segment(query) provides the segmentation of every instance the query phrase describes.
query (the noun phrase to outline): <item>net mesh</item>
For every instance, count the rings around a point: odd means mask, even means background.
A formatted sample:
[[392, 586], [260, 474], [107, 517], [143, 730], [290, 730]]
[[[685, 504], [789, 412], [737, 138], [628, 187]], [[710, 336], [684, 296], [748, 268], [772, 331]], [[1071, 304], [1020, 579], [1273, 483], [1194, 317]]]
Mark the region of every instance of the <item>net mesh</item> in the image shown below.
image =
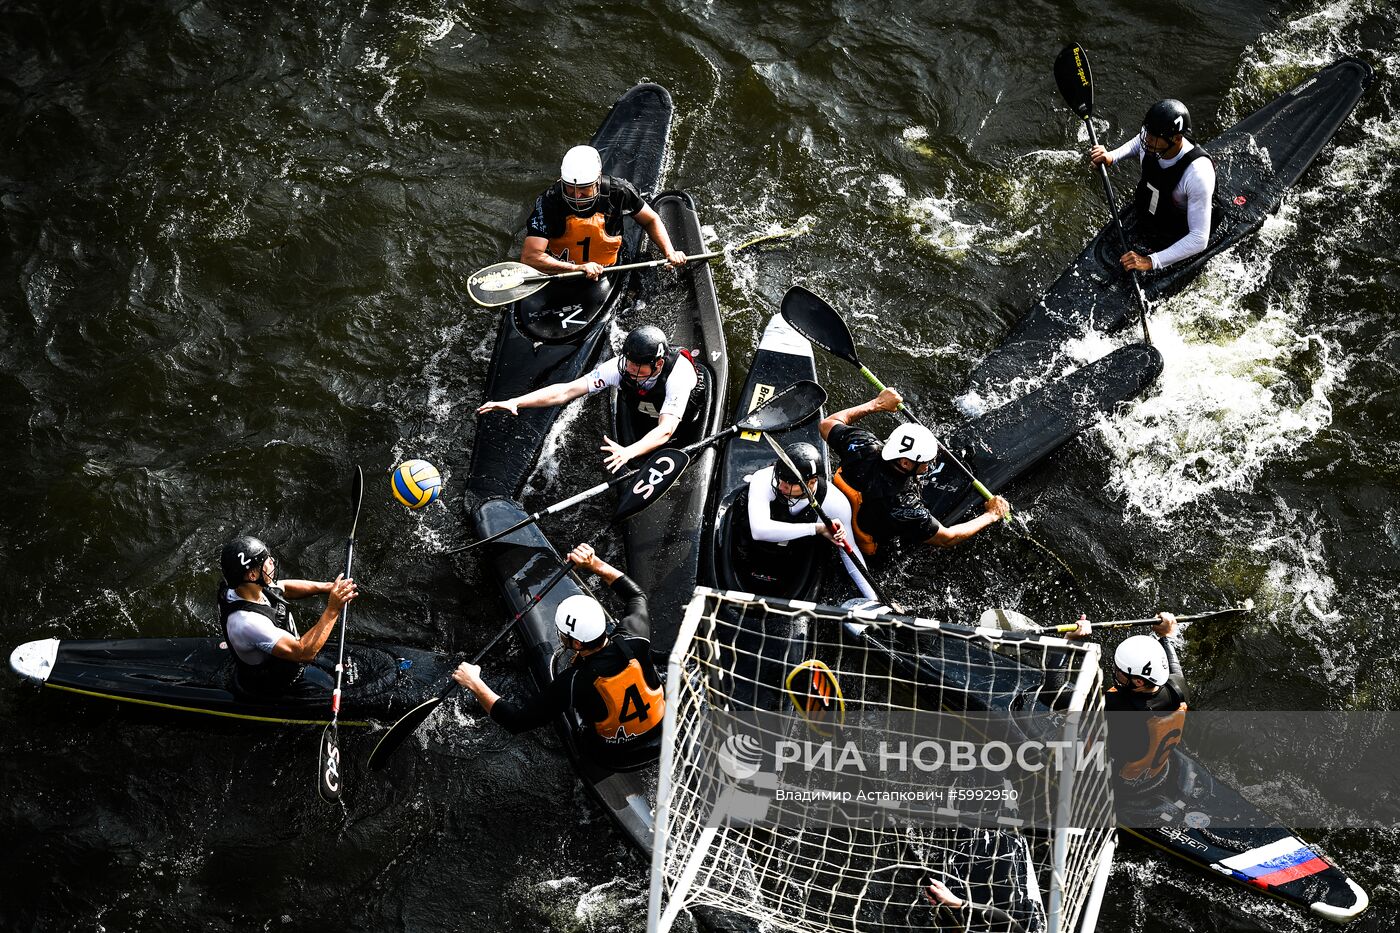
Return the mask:
[[[861, 743], [888, 739], [893, 717], [927, 711], [965, 714], [937, 718], [966, 725], [962, 738], [984, 744], [989, 738], [973, 714], [1009, 710], [1038, 713], [1034, 728], [1102, 747], [1105, 729], [1098, 647], [1053, 637], [970, 628], [870, 611], [820, 606], [700, 588], [696, 592], [671, 659], [649, 930], [667, 930], [681, 908], [704, 905], [754, 918], [768, 929], [801, 931], [934, 930], [1064, 931], [1078, 929], [1111, 848], [1112, 798], [1106, 775], [1090, 770], [1059, 781], [1039, 781], [1019, 787], [1022, 814], [1037, 809], [1054, 816], [1050, 823], [1019, 819], [1004, 803], [948, 802], [939, 824], [899, 817], [841, 820], [814, 818], [799, 786], [783, 771], [789, 803], [769, 793], [760, 819], [718, 818], [735, 815], [735, 766], [706, 753], [724, 716], [762, 710], [797, 713], [798, 728], [773, 727], [725, 748], [751, 771], [779, 738], [818, 742], [835, 729]], [[960, 911], [936, 906], [924, 895], [931, 877], [975, 907]]]

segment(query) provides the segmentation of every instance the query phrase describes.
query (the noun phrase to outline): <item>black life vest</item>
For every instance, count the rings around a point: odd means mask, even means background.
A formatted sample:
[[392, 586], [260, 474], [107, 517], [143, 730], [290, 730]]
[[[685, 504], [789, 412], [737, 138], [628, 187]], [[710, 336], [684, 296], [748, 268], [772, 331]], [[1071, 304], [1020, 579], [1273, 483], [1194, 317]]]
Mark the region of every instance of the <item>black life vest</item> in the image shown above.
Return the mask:
[[268, 618], [273, 624], [295, 636], [297, 632], [291, 616], [289, 603], [282, 594], [282, 588], [275, 584], [263, 587], [263, 593], [269, 599], [269, 604], [228, 597], [233, 588], [221, 580], [216, 596], [224, 638], [234, 665], [234, 683], [239, 690], [250, 693], [280, 693], [288, 690], [302, 676], [303, 664], [269, 655], [261, 664], [253, 664], [243, 661], [233, 649], [228, 630], [228, 618], [233, 612], [250, 611]]
[[[684, 425], [702, 418], [705, 395], [705, 369], [697, 360], [692, 351], [673, 347], [664, 358], [665, 364], [655, 383], [649, 388], [638, 387], [624, 376], [619, 385], [619, 389], [634, 417], [645, 418], [652, 422], [659, 421], [659, 407], [666, 397], [666, 384], [679, 358], [683, 356], [691, 363], [696, 373], [696, 383], [687, 402], [681, 421]], [[623, 365], [619, 356], [619, 366]]]
[[[1137, 231], [1152, 249], [1164, 248], [1178, 241], [1190, 231], [1187, 210], [1177, 205], [1173, 196], [1189, 165], [1199, 158], [1212, 159], [1205, 149], [1197, 145], [1183, 155], [1171, 167], [1163, 167], [1157, 154], [1148, 153], [1141, 163], [1141, 174], [1134, 197], [1138, 221]], [[1212, 210], [1212, 230], [1220, 222], [1221, 213]]]
[[[732, 543], [736, 555], [749, 573], [763, 577], [778, 577], [780, 571], [789, 571], [784, 565], [800, 557], [794, 553], [794, 545], [810, 544], [810, 538], [801, 538], [786, 542], [771, 542], [759, 541], [754, 538], [749, 518], [750, 487], [746, 485], [731, 505]], [[820, 520], [808, 501], [796, 515], [790, 511], [787, 500], [776, 492], [769, 504], [769, 514], [774, 522], [812, 523]], [[814, 494], [819, 502], [824, 502], [828, 488], [826, 478], [820, 477]]]

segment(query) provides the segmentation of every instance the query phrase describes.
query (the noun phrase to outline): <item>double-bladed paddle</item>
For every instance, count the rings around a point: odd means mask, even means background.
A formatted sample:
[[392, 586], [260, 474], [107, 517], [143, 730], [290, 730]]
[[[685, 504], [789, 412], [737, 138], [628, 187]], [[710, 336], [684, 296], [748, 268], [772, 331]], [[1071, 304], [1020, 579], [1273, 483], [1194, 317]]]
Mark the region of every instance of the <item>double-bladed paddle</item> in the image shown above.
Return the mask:
[[[542, 273], [527, 264], [513, 261], [505, 261], [488, 266], [471, 275], [467, 281], [468, 293], [473, 301], [482, 307], [496, 307], [523, 299], [537, 292], [552, 281], [581, 277], [587, 274], [582, 270], [553, 274]], [[804, 226], [799, 226], [756, 237], [731, 247], [687, 256], [686, 263], [724, 257], [762, 243], [798, 235], [806, 231]], [[657, 267], [668, 264], [665, 258], [604, 267], [603, 274]]]
[[[1075, 631], [1078, 626], [1077, 622], [1050, 626], [1041, 626], [1028, 617], [1016, 611], [1004, 609], [989, 609], [980, 616], [978, 623], [980, 627], [1013, 631], [1034, 632], [1043, 634], [1066, 633]], [[1246, 617], [1253, 611], [1254, 603], [1252, 599], [1246, 599], [1241, 605], [1202, 613], [1176, 616], [1176, 621], [1184, 627], [1193, 623], [1235, 620]], [[1089, 623], [1090, 629], [1151, 626], [1159, 623], [1161, 619], [1154, 617], [1145, 619], [1115, 620]]]
[[[780, 309], [785, 320], [811, 343], [856, 367], [878, 392], [887, 388], [859, 359], [851, 332], [841, 315], [826, 301], [801, 285], [792, 285], [784, 296]], [[1052, 550], [1032, 536], [1019, 515], [1008, 512], [1006, 523], [1016, 533], [1048, 555], [1065, 570], [1077, 584], [1077, 578], [1067, 563]], [[969, 479], [974, 489], [987, 501], [995, 496], [944, 443], [938, 446]], [[918, 424], [924, 423], [902, 402], [898, 410], [908, 420]]]
[[[636, 481], [623, 490], [609, 524], [620, 523], [643, 511], [666, 493], [689, 465], [689, 456], [684, 451], [663, 449], [654, 453], [650, 459], [669, 459], [674, 467], [656, 475], [648, 473], [645, 467], [634, 474]], [[368, 759], [369, 770], [380, 770], [407, 737], [415, 732], [458, 685], [451, 679], [436, 698], [428, 700], [406, 713], [382, 736]], [[573, 565], [567, 557], [562, 565], [512, 618], [475, 655], [469, 663], [476, 664], [529, 612], [569, 573]]]
[[[338, 742], [338, 717], [342, 692], [342, 682], [344, 667], [346, 630], [348, 626], [349, 603], [341, 607], [339, 653], [336, 668], [336, 684], [332, 697], [332, 718], [323, 731], [319, 745], [318, 782], [318, 791], [321, 797], [328, 802], [339, 801], [343, 785], [340, 772], [340, 754]], [[355, 536], [363, 495], [363, 472], [357, 465], [351, 486], [352, 514], [352, 523], [346, 546], [344, 579], [351, 579], [353, 564]]]
[[475, 542], [442, 552], [446, 555], [466, 551], [494, 540], [549, 515], [556, 514], [631, 480], [643, 471], [672, 470], [675, 465], [657, 458], [662, 454], [683, 453], [688, 456], [709, 445], [740, 432], [782, 432], [801, 424], [813, 416], [826, 401], [826, 392], [814, 382], [803, 380], [777, 394], [733, 425], [680, 449], [664, 448], [650, 455], [638, 469], [601, 483], [535, 513], [511, 527]]
[[[1099, 145], [1092, 119], [1093, 107], [1093, 80], [1087, 52], [1078, 42], [1062, 48], [1054, 63], [1054, 76], [1062, 96], [1069, 107], [1085, 124], [1092, 146]], [[1117, 207], [1117, 200], [1106, 166], [1100, 163], [1098, 167], [1107, 202], [1124, 254], [1131, 250]], [[1151, 343], [1147, 320], [1149, 305], [1137, 270], [1130, 270], [1130, 277], [1139, 311], [1144, 340]]]

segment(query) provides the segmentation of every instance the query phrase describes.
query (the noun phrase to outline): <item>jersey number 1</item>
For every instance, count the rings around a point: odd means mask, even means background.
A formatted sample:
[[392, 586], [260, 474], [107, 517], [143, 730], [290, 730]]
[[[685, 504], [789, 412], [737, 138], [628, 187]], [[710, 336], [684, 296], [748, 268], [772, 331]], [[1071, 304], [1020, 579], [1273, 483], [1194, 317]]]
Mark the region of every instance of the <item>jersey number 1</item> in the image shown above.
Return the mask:
[[[580, 247], [582, 253], [581, 262], [586, 264], [589, 260], [589, 253], [591, 242], [591, 237], [586, 237], [576, 242], [576, 245]], [[1153, 204], [1155, 205], [1155, 195]]]

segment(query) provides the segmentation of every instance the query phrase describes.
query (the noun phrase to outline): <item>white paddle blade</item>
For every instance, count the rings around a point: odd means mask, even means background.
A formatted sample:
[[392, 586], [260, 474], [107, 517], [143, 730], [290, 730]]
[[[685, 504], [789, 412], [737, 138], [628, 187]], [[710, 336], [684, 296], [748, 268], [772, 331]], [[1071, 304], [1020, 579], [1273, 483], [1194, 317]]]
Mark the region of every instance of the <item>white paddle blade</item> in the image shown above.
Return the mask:
[[978, 627], [1008, 631], [1022, 631], [1031, 632], [1038, 631], [1040, 626], [1027, 616], [1012, 610], [996, 608], [987, 610], [979, 617]]
[[536, 270], [522, 263], [507, 261], [488, 266], [469, 277], [467, 285], [470, 296], [477, 304], [487, 307], [494, 307], [516, 301], [535, 293], [547, 283], [548, 276], [542, 276]]

